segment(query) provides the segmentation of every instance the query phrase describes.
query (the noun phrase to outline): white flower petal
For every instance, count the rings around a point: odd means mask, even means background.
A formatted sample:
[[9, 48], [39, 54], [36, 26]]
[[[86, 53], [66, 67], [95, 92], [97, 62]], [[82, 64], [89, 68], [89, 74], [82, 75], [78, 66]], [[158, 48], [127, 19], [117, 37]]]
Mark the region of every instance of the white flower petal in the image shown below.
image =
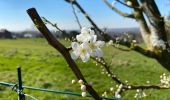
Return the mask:
[[83, 33], [88, 34], [90, 33], [90, 32], [89, 28], [85, 27], [84, 26], [81, 30], [81, 34], [85, 34]]
[[95, 34], [94, 30], [91, 30], [90, 28], [90, 35], [95, 35]]
[[79, 48], [79, 44], [76, 42], [72, 42], [72, 44], [71, 45], [73, 50], [75, 50]]
[[104, 41], [100, 41], [100, 40], [96, 42], [96, 46], [98, 47], [102, 47], [105, 43]]
[[79, 57], [77, 53], [74, 51], [71, 53], [71, 57], [74, 61], [75, 60]]
[[103, 57], [103, 53], [101, 49], [99, 48], [95, 49], [96, 54], [95, 52], [96, 55], [94, 56], [101, 58], [99, 57]]
[[77, 41], [82, 42], [88, 42], [92, 39], [91, 38], [90, 34], [89, 34], [83, 33], [85, 34], [80, 34], [76, 36]]
[[81, 42], [83, 38], [83, 36], [84, 35], [80, 34], [76, 36], [77, 41]]
[[85, 42], [81, 44], [81, 47], [85, 49], [86, 49], [87, 53], [90, 53], [91, 50], [88, 43], [86, 42]]
[[97, 35], [91, 35], [91, 42], [94, 43], [95, 43], [97, 39]]
[[81, 58], [83, 62], [87, 62], [89, 60], [90, 56], [90, 55], [91, 54], [87, 53], [84, 55], [80, 55], [80, 59]]

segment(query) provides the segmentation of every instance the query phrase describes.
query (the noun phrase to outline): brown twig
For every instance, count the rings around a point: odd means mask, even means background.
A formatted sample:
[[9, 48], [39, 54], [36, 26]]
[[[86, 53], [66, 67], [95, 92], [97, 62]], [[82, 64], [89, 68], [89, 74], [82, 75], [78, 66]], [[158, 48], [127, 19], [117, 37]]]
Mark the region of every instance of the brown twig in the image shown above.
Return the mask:
[[120, 0], [114, 0], [125, 6], [130, 8], [139, 9], [140, 11], [141, 7], [140, 6], [138, 7], [134, 6], [130, 6]]
[[[108, 7], [116, 12], [122, 16], [131, 18], [135, 18], [134, 13], [130, 14], [125, 13], [119, 10], [115, 7], [110, 4], [107, 0], [103, 0], [103, 1]], [[117, 1], [118, 1], [119, 0], [117, 0]]]
[[82, 25], [81, 25], [78, 17], [75, 10], [73, 3], [72, 2], [71, 6], [73, 10], [73, 13], [75, 17], [77, 23], [81, 31], [82, 28]]
[[102, 65], [111, 77], [116, 83], [120, 84], [124, 84], [121, 80], [117, 78], [117, 76], [110, 71], [110, 65], [109, 67], [103, 58], [101, 58], [97, 59], [93, 57], [91, 57], [93, 60]]
[[112, 79], [114, 81], [118, 84], [120, 85], [121, 83], [122, 86], [119, 92], [117, 93], [120, 94], [128, 90], [135, 90], [139, 89], [143, 90], [150, 89], [170, 89], [170, 87], [165, 87], [158, 84], [159, 85], [133, 85], [125, 83], [121, 80], [110, 70], [110, 66], [108, 65], [104, 59], [105, 58], [100, 58], [100, 60], [95, 58], [91, 57], [92, 59], [104, 67], [108, 74], [110, 74], [110, 76]]
[[62, 30], [56, 25], [58, 24], [53, 24], [52, 22], [48, 20], [44, 17], [42, 17], [43, 22], [50, 24], [52, 26], [62, 33], [64, 33], [66, 32]]
[[31, 8], [27, 10], [27, 12], [31, 18], [33, 22], [37, 27], [37, 28], [44, 36], [47, 40], [50, 45], [52, 46], [61, 53], [67, 62], [69, 66], [79, 81], [80, 79], [83, 80], [87, 88], [87, 91], [92, 95], [94, 99], [99, 100], [101, 99], [98, 94], [91, 86], [92, 85], [88, 85], [88, 84], [80, 70], [76, 64], [71, 57], [69, 52], [66, 47], [63, 47], [65, 46], [61, 44], [52, 34], [45, 25], [41, 19], [35, 8]]

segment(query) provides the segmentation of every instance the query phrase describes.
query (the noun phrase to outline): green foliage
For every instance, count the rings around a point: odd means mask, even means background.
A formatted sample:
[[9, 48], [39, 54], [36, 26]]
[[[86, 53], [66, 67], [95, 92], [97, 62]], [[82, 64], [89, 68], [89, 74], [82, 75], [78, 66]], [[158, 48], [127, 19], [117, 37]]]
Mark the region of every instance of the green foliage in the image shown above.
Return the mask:
[[[17, 83], [17, 76], [16, 69], [19, 64], [22, 68], [22, 70], [24, 85], [35, 87], [45, 88], [59, 90], [64, 90], [77, 92], [81, 92], [80, 86], [75, 84], [71, 84], [71, 79], [76, 79], [65, 61], [61, 55], [54, 49], [50, 46], [48, 44], [45, 39], [19, 39], [15, 40], [0, 40], [0, 81]], [[154, 60], [145, 57], [132, 51], [126, 52], [121, 51], [117, 49], [113, 49], [112, 47], [103, 47], [104, 51], [105, 58], [107, 59], [107, 62], [113, 65], [112, 70], [120, 79], [124, 80], [128, 80], [130, 84], [145, 84], [149, 80], [151, 84], [159, 84], [159, 76], [163, 73], [169, 73]], [[87, 63], [82, 63], [81, 60], [76, 61], [84, 75], [88, 81], [93, 83], [93, 87], [98, 91], [100, 95], [107, 90], [109, 92], [109, 88], [112, 87], [116, 88], [114, 82], [105, 74], [101, 74], [103, 71], [99, 65], [97, 66], [91, 61]], [[31, 95], [36, 97], [40, 100], [66, 100], [64, 99], [73, 100], [77, 99], [86, 100], [93, 99], [91, 98], [86, 98], [64, 95], [49, 93], [34, 91], [26, 90], [25, 88], [24, 92]], [[144, 90], [148, 96], [142, 100], [170, 100], [170, 90], [150, 90]], [[15, 92], [11, 91], [11, 89], [6, 87], [0, 86], [0, 100], [16, 100], [17, 96]], [[136, 92], [135, 90], [133, 91], [128, 91], [123, 94], [123, 100], [133, 100]], [[60, 39], [60, 41], [64, 44], [68, 46], [71, 44]], [[108, 93], [110, 97], [113, 96], [112, 93]]]

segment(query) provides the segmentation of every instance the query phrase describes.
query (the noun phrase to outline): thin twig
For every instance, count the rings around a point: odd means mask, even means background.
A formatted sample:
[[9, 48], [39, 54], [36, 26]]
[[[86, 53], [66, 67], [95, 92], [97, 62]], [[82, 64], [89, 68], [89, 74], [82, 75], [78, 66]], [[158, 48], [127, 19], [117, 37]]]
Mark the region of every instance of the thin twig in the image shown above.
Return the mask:
[[116, 12], [122, 16], [132, 18], [134, 19], [135, 17], [133, 13], [131, 14], [125, 13], [121, 11], [115, 7], [110, 4], [107, 0], [103, 0], [103, 1], [108, 7]]
[[43, 22], [47, 23], [54, 27], [59, 31], [62, 33], [64, 33], [66, 32], [62, 30], [56, 25], [58, 24], [53, 24], [52, 22], [48, 20], [44, 17], [42, 17]]
[[82, 25], [81, 25], [78, 17], [76, 13], [76, 11], [72, 2], [71, 6], [73, 10], [73, 13], [76, 19], [76, 21], [81, 31], [82, 28]]

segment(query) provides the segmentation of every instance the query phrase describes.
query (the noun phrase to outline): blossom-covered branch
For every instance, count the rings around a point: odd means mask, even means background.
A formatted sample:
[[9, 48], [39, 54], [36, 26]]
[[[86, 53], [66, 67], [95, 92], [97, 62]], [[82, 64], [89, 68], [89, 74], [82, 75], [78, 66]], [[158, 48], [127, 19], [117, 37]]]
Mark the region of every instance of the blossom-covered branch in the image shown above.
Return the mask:
[[48, 29], [43, 22], [35, 9], [36, 8], [31, 8], [27, 10], [27, 12], [36, 26], [37, 26], [37, 28], [45, 37], [50, 45], [52, 46], [61, 53], [67, 62], [69, 66], [77, 78], [79, 80], [83, 80], [83, 81], [85, 84], [87, 88], [87, 90], [96, 100], [100, 100], [101, 99], [98, 94], [91, 86], [92, 85], [88, 85], [88, 84], [80, 70], [76, 64], [72, 59], [70, 55], [69, 51], [67, 51], [66, 47], [63, 47], [65, 46], [61, 44], [52, 34]]
[[81, 6], [76, 0], [64, 0], [67, 2], [72, 4], [76, 6], [85, 17], [90, 23], [94, 28], [96, 30], [94, 30], [97, 35], [100, 36], [105, 37], [103, 39], [106, 41], [108, 41], [113, 38], [106, 33], [101, 30], [98, 26], [92, 19], [88, 14]]
[[[105, 58], [95, 58], [91, 57], [95, 62], [103, 66], [105, 69], [107, 76], [112, 77], [110, 78], [118, 84], [118, 87], [116, 91], [114, 92], [115, 96], [115, 97], [120, 98], [122, 93], [126, 91], [133, 90], [137, 90], [137, 92], [135, 96], [135, 98], [137, 98], [139, 94], [140, 94], [140, 97], [145, 96], [147, 95], [143, 92], [144, 91], [142, 90], [153, 89], [170, 89], [170, 76], [168, 76], [165, 74], [161, 75], [160, 78], [160, 84], [154, 85], [149, 84], [149, 81], [147, 85], [135, 85], [127, 83], [126, 81], [124, 82], [115, 75], [113, 71], [110, 70], [110, 67], [104, 59]], [[140, 93], [141, 93], [142, 92], [142, 96]]]

